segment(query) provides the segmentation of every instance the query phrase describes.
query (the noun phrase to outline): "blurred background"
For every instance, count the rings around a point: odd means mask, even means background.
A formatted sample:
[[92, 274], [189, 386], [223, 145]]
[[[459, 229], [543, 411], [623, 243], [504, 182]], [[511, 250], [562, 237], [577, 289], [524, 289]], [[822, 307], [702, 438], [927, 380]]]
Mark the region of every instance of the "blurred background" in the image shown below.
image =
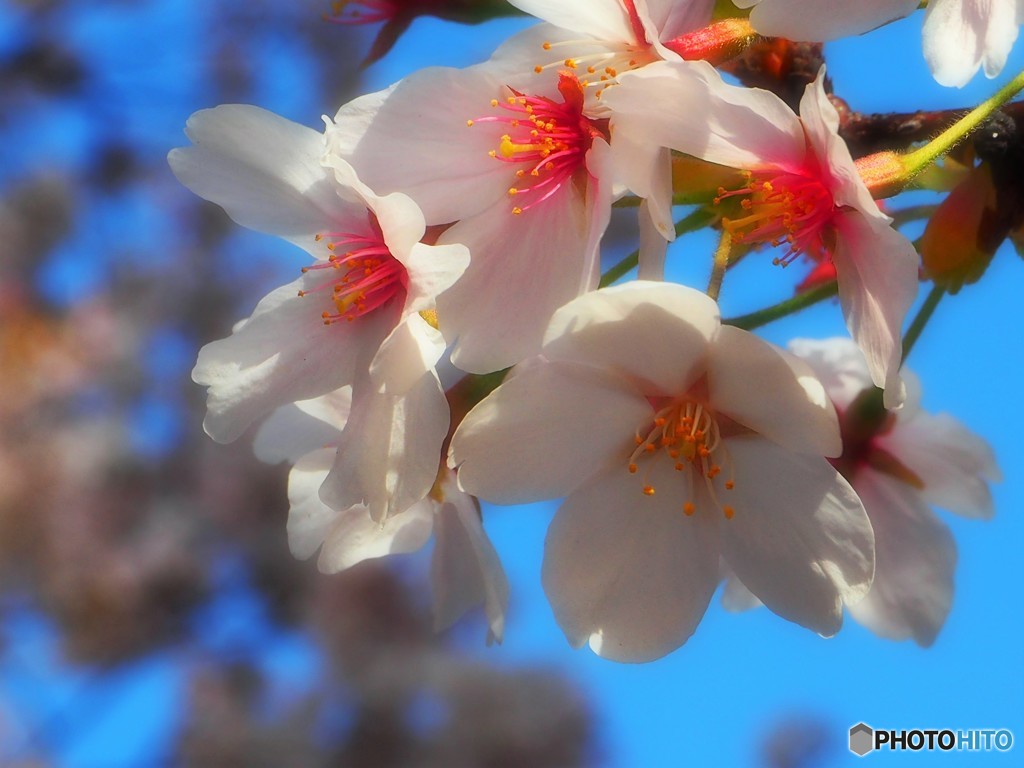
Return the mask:
[[[204, 392], [188, 378], [199, 346], [226, 334], [268, 289], [293, 278], [302, 259], [285, 243], [244, 230], [176, 183], [164, 160], [192, 111], [230, 101], [256, 104], [314, 128], [345, 101], [432, 63], [461, 66], [485, 59], [500, 41], [531, 22], [515, 16], [472, 26], [420, 17], [375, 64], [360, 68], [380, 27], [329, 23], [329, 0], [0, 0], [0, 765], [99, 768], [170, 766], [584, 766], [732, 765], [789, 768], [853, 764], [845, 733], [857, 721], [888, 728], [1009, 728], [1024, 740], [1024, 631], [1021, 415], [1020, 259], [1006, 247], [982, 282], [944, 301], [909, 362], [924, 381], [926, 408], [952, 413], [993, 444], [1007, 480], [995, 489], [998, 517], [989, 523], [946, 518], [960, 546], [957, 597], [947, 626], [931, 649], [882, 641], [851, 622], [829, 642], [762, 611], [732, 616], [714, 603], [695, 638], [667, 659], [644, 666], [617, 665], [567, 647], [538, 583], [543, 540], [555, 504], [484, 509], [485, 522], [512, 580], [512, 602], [504, 646], [484, 647], [484, 620], [473, 615], [442, 636], [431, 633], [427, 553], [361, 565], [331, 578], [290, 557], [286, 540], [286, 468], [256, 463], [247, 440], [217, 446], [201, 432]], [[972, 106], [1024, 66], [1020, 46], [997, 83], [979, 77], [960, 92], [935, 86], [921, 59], [919, 17], [824, 48], [837, 94], [863, 113]], [[730, 274], [722, 298], [726, 316], [759, 308], [792, 294], [796, 277], [753, 257]], [[845, 333], [837, 307], [828, 302], [763, 330], [772, 341]], [[703, 287], [714, 240], [695, 234], [672, 251], [672, 277]], [[942, 755], [958, 765], [1015, 764], [1024, 743], [1008, 754]], [[625, 218], [609, 236], [611, 256], [629, 244]], [[875, 754], [874, 762], [911, 759]]]

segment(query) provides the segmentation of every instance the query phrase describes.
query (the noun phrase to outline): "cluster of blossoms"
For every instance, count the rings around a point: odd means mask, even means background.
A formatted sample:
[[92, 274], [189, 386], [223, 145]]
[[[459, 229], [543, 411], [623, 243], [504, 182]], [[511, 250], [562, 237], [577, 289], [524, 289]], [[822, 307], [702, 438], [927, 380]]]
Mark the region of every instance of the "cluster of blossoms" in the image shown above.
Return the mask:
[[[921, 414], [914, 382], [902, 369], [902, 330], [919, 285], [919, 254], [874, 199], [897, 192], [909, 166], [893, 152], [853, 160], [819, 71], [795, 112], [771, 92], [728, 84], [708, 60], [741, 48], [754, 34], [745, 19], [712, 22], [712, 0], [511, 0], [543, 21], [505, 42], [487, 62], [465, 69], [430, 68], [343, 106], [320, 134], [254, 107], [224, 106], [194, 114], [186, 129], [193, 146], [172, 151], [170, 163], [181, 182], [247, 227], [282, 237], [309, 253], [297, 280], [268, 294], [230, 336], [203, 347], [192, 378], [209, 389], [206, 431], [217, 441], [234, 440], [259, 421], [255, 448], [261, 459], [290, 462], [288, 535], [293, 553], [335, 573], [368, 558], [418, 550], [434, 535], [432, 574], [436, 622], [441, 628], [482, 602], [492, 638], [501, 640], [509, 589], [496, 553], [484, 532], [478, 499], [504, 504], [565, 497], [547, 536], [542, 582], [568, 640], [620, 661], [654, 660], [687, 641], [723, 579], [729, 605], [759, 604], [826, 637], [839, 630], [844, 609], [883, 635], [931, 642], [949, 610], [954, 556], [950, 535], [927, 508], [934, 501], [964, 514], [991, 514], [987, 485], [998, 473], [985, 444], [951, 419]], [[732, 249], [772, 248], [779, 266], [802, 258], [832, 271], [852, 341], [796, 342], [788, 352], [721, 321], [716, 299]], [[663, 280], [682, 155], [738, 171], [706, 202], [722, 237], [708, 294]], [[916, 1], [849, 4], [763, 0], [749, 16], [754, 28], [798, 39], [860, 31], [910, 12]], [[638, 280], [599, 290], [601, 243], [616, 200], [636, 206], [640, 236]], [[1011, 41], [964, 21], [979, 39], [973, 63], [934, 63], [937, 72], [999, 69]], [[978, 4], [939, 0], [929, 7], [925, 52], [956, 25], [947, 19]], [[997, 26], [1007, 10], [994, 0], [983, 20]]]

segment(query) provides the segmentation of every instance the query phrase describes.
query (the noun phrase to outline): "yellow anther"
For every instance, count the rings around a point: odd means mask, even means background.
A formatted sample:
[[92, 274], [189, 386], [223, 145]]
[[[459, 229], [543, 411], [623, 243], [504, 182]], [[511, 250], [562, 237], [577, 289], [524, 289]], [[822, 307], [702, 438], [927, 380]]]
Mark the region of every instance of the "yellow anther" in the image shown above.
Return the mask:
[[510, 196], [514, 196], [518, 193], [518, 189], [514, 187], [510, 187], [508, 190], [508, 195]]
[[474, 121], [472, 119], [468, 119], [466, 122], [467, 127], [471, 127], [474, 125]]
[[543, 67], [537, 64], [534, 68], [534, 72], [537, 74], [541, 74], [543, 71]]
[[691, 502], [685, 502], [683, 505], [683, 511], [687, 516], [691, 516], [695, 513], [696, 509], [695, 505]]
[[512, 210], [513, 215], [521, 215], [523, 211], [520, 207], [514, 207]]
[[652, 496], [655, 494], [655, 490], [652, 486], [645, 486], [642, 490], [643, 494], [648, 496]]
[[436, 330], [440, 329], [436, 309], [428, 309], [426, 310], [421, 310], [419, 314], [423, 320]]
[[315, 235], [315, 240], [316, 242], [320, 242], [323, 238], [323, 235], [318, 233], [318, 234]]
[[542, 44], [542, 48], [547, 51], [547, 50], [551, 50], [552, 46], [551, 42], [547, 41], [546, 41]]
[[565, 66], [571, 69], [577, 69], [577, 61], [571, 58], [567, 58], [563, 62]]
[[499, 103], [497, 99], [491, 99], [490, 104], [493, 107], [497, 107]]

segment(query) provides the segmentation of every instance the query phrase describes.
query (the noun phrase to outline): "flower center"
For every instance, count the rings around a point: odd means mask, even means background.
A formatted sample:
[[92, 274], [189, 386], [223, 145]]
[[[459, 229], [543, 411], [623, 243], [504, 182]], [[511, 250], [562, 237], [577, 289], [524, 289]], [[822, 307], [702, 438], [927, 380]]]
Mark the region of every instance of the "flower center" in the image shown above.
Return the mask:
[[512, 207], [512, 214], [519, 215], [550, 198], [572, 179], [577, 170], [584, 168], [586, 155], [595, 137], [607, 138], [607, 121], [591, 121], [583, 116], [583, 95], [581, 83], [573, 74], [562, 73], [558, 87], [564, 101], [560, 103], [546, 97], [528, 96], [516, 91], [504, 103], [493, 99], [490, 106], [502, 109], [506, 114], [488, 116], [466, 121], [470, 127], [478, 123], [501, 123], [508, 126], [508, 132], [502, 135], [498, 148], [489, 152], [490, 156], [500, 161], [521, 166], [515, 172], [516, 183], [508, 189], [508, 195], [523, 201]]
[[341, 321], [351, 322], [379, 308], [387, 303], [407, 286], [407, 273], [405, 267], [391, 253], [375, 220], [371, 215], [372, 233], [367, 235], [344, 232], [327, 232], [316, 236], [317, 241], [327, 241], [327, 248], [330, 254], [326, 261], [302, 269], [303, 273], [318, 270], [330, 273], [324, 282], [312, 289], [299, 291], [300, 297], [328, 290], [334, 311], [324, 311], [321, 316], [325, 325]]
[[[694, 502], [694, 476], [703, 481], [713, 502], [727, 519], [731, 519], [735, 512], [734, 507], [720, 503], [715, 485], [716, 479], [723, 471], [723, 467], [728, 470], [724, 488], [731, 491], [735, 484], [731, 460], [722, 439], [720, 427], [712, 412], [703, 404], [687, 397], [673, 402], [657, 411], [645, 437], [638, 429], [635, 436], [636, 448], [629, 457], [628, 470], [632, 475], [637, 473], [642, 459], [647, 458], [647, 476], [654, 462], [665, 456], [672, 461], [674, 470], [685, 475], [686, 499], [682, 508], [686, 516], [692, 516], [696, 510]], [[653, 496], [657, 490], [645, 479], [641, 490], [644, 495]]]
[[803, 253], [817, 261], [827, 261], [832, 237], [831, 224], [836, 206], [830, 191], [818, 178], [790, 173], [782, 173], [769, 178], [750, 174], [746, 187], [730, 191], [720, 188], [714, 202], [718, 204], [729, 197], [741, 197], [740, 204], [747, 215], [736, 219], [722, 218], [722, 227], [731, 234], [733, 244], [769, 244], [775, 247], [785, 245], [787, 249], [783, 255], [774, 259], [773, 264], [786, 266]]

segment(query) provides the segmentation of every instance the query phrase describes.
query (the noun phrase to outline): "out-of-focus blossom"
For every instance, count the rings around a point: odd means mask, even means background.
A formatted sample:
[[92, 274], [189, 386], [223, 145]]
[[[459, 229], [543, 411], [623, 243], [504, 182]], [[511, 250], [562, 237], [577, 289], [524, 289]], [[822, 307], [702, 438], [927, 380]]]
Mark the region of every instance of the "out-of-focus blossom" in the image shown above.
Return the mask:
[[299, 279], [268, 294], [228, 338], [207, 344], [201, 351], [192, 378], [209, 387], [206, 431], [221, 443], [235, 439], [256, 420], [284, 403], [311, 398], [353, 383], [359, 371], [369, 368], [377, 386], [401, 394], [438, 360], [446, 345], [438, 332], [418, 314], [433, 309], [436, 297], [460, 276], [469, 259], [462, 245], [429, 246], [420, 242], [426, 229], [421, 212], [406, 195], [376, 196], [342, 159], [332, 157], [329, 167], [322, 165], [323, 136], [259, 108], [231, 105], [195, 113], [186, 129], [195, 146], [171, 151], [169, 161], [178, 178], [197, 194], [220, 205], [241, 225], [282, 237], [306, 249], [317, 260]]
[[857, 396], [872, 384], [860, 350], [844, 338], [823, 341], [795, 340], [790, 348], [814, 369], [840, 413], [844, 431], [844, 453], [838, 464], [863, 501], [876, 535], [876, 568], [874, 585], [865, 599], [850, 607], [851, 615], [880, 635], [895, 639], [912, 637], [921, 645], [931, 645], [951, 608], [956, 548], [948, 529], [928, 507], [933, 504], [966, 517], [988, 519], [994, 512], [989, 483], [1002, 479], [989, 443], [947, 414], [931, 414], [920, 410], [920, 391], [914, 380], [905, 408], [885, 416], [873, 431], [864, 427], [863, 414], [856, 411]]
[[[946, 86], [962, 87], [983, 67], [987, 77], [992, 78], [1000, 73], [1019, 32], [1019, 26], [1024, 17], [1024, 4], [1019, 0], [932, 0], [928, 4], [922, 33], [924, 56], [937, 82]], [[733, 0], [741, 8], [753, 7], [749, 18], [755, 29], [764, 34], [800, 40], [826, 41], [866, 32], [888, 22], [908, 15], [920, 6], [918, 0], [863, 0], [859, 2], [843, 2], [835, 0]]]
[[[799, 339], [790, 343], [791, 350], [808, 363], [819, 377], [840, 414], [844, 443], [843, 455], [834, 462], [861, 498], [875, 534], [876, 567], [872, 589], [864, 599], [848, 607], [852, 616], [880, 636], [896, 640], [912, 638], [921, 646], [931, 646], [951, 610], [957, 549], [950, 531], [929, 508], [932, 504], [970, 518], [989, 519], [994, 513], [989, 483], [1002, 479], [991, 449], [986, 442], [948, 414], [930, 414], [920, 410], [920, 392], [915, 380], [907, 372], [910, 396], [903, 410], [886, 413], [872, 397], [871, 380], [861, 352], [849, 340], [838, 338], [819, 341]], [[758, 603], [733, 580], [726, 591], [727, 606], [741, 609]]]
[[[403, 444], [401, 432], [411, 431], [428, 417], [418, 412], [414, 401], [398, 408], [394, 419], [381, 419], [381, 409], [356, 396], [354, 407], [371, 415], [366, 424], [350, 411], [350, 396], [344, 391], [287, 406], [272, 414], [256, 436], [257, 455], [267, 460], [293, 460], [288, 487], [289, 502], [288, 537], [292, 554], [305, 560], [319, 549], [318, 568], [325, 573], [336, 573], [369, 559], [420, 550], [434, 533], [435, 540], [431, 570], [436, 629], [448, 628], [472, 607], [483, 604], [489, 621], [489, 639], [501, 640], [508, 600], [508, 584], [496, 552], [483, 530], [478, 502], [458, 488], [451, 470], [438, 471], [441, 442], [447, 430], [447, 406], [442, 392], [443, 426], [435, 441], [421, 446]], [[405, 495], [411, 475], [418, 474], [417, 463], [426, 467], [437, 480], [412, 497]], [[380, 500], [388, 514], [375, 516], [358, 498], [361, 487], [381, 491], [366, 502]], [[380, 436], [382, 467], [367, 467], [366, 454], [379, 453], [365, 444]], [[325, 495], [322, 488], [332, 471], [337, 472], [336, 490]], [[341, 497], [341, 503], [328, 505], [322, 500], [323, 495]], [[377, 401], [396, 400], [393, 396], [377, 393], [370, 396]], [[355, 466], [347, 471], [338, 471], [348, 463]]]
[[543, 570], [544, 586], [561, 626], [574, 646], [589, 642], [601, 656], [624, 661], [654, 660], [679, 646], [694, 632], [719, 581], [719, 557], [741, 573], [756, 594], [782, 616], [829, 636], [840, 628], [842, 603], [866, 594], [873, 570], [872, 532], [858, 498], [823, 456], [839, 454], [840, 438], [834, 412], [811, 370], [790, 355], [741, 330], [720, 325], [717, 305], [701, 293], [681, 286], [640, 281], [579, 297], [554, 315], [540, 356], [526, 363], [469, 414], [453, 436], [450, 459], [465, 490], [496, 503], [517, 503], [567, 495], [548, 532]]
[[[824, 91], [824, 72], [805, 90], [799, 117], [771, 92], [728, 86], [712, 68], [698, 62], [681, 65], [664, 62], [621, 76], [619, 85], [605, 96], [615, 115], [612, 132], [627, 134], [720, 164], [749, 170], [748, 182], [741, 189], [721, 189], [716, 203], [738, 202], [737, 212], [721, 221], [736, 244], [781, 246], [786, 250], [774, 262], [785, 266], [800, 256], [833, 263], [837, 274], [840, 301], [849, 331], [864, 352], [875, 383], [885, 389], [886, 406], [897, 407], [905, 396], [899, 374], [902, 323], [918, 289], [918, 256], [909, 240], [890, 226], [891, 219], [879, 210], [838, 132], [838, 116]], [[666, 110], [664, 104], [687, 105]]]

